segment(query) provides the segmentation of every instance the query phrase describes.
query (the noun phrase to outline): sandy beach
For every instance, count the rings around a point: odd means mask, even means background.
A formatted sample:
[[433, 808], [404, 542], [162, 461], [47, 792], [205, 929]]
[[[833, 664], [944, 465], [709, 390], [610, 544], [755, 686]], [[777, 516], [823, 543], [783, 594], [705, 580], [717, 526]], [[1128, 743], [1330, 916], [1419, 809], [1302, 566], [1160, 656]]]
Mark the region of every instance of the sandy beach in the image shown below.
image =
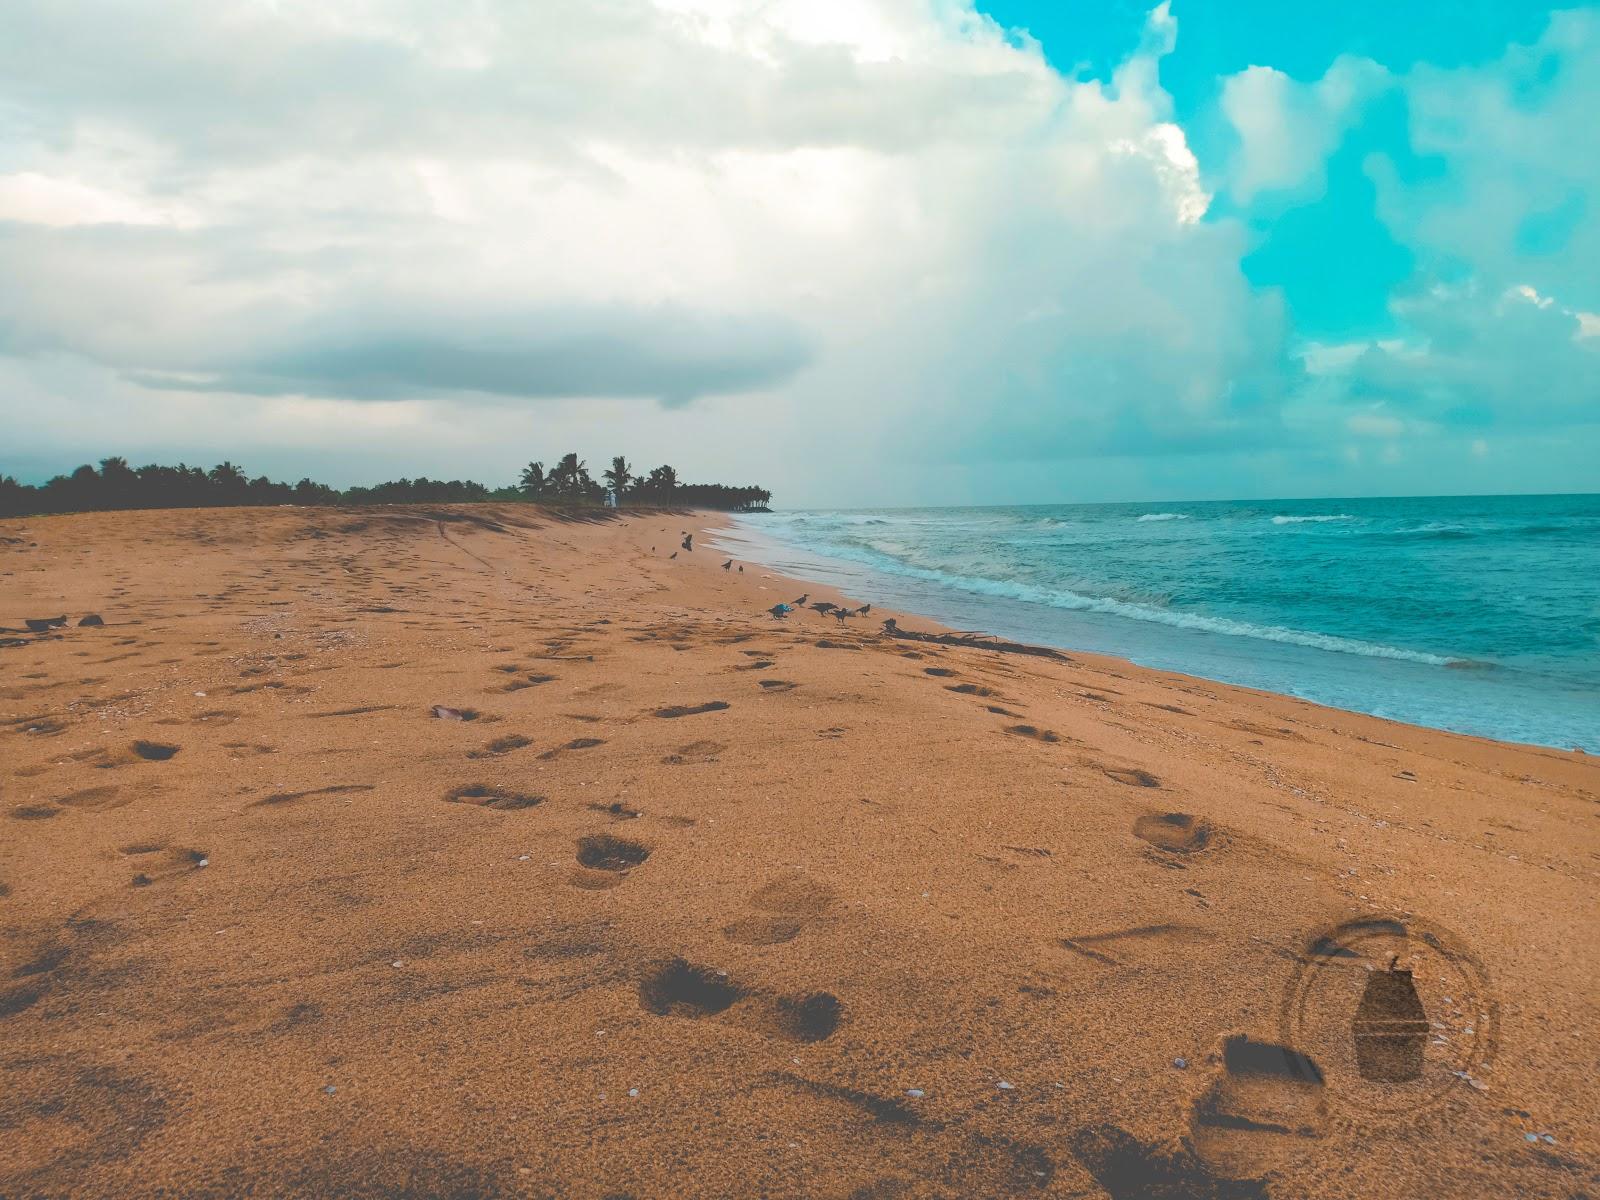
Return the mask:
[[87, 514], [0, 522], [0, 1031], [0, 1196], [1051, 1197], [1578, 1197], [1599, 1189], [1600, 771], [1591, 757], [1434, 732], [1078, 653], [1052, 658], [886, 637], [880, 621], [936, 632], [913, 614], [768, 616], [780, 600], [862, 603], [715, 553], [716, 515], [645, 513], [572, 521], [524, 505], [382, 509], [283, 508]]

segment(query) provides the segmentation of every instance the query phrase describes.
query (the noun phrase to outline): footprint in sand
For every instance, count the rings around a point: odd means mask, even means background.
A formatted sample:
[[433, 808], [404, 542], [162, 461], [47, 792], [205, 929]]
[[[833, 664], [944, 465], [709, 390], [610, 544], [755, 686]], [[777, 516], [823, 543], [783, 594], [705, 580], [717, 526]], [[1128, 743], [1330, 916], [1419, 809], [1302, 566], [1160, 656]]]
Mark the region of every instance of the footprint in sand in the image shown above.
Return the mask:
[[554, 759], [564, 752], [577, 751], [597, 747], [605, 744], [603, 739], [588, 737], [582, 737], [571, 740], [563, 745], [541, 753], [538, 757], [546, 761]]
[[649, 970], [639, 986], [639, 1003], [644, 1010], [659, 1016], [677, 1016], [693, 1020], [727, 1011], [745, 992], [732, 983], [724, 973], [677, 958]]
[[1145, 814], [1137, 818], [1133, 826], [1133, 834], [1156, 849], [1175, 854], [1190, 855], [1206, 850], [1219, 840], [1217, 832], [1208, 822], [1189, 814], [1178, 812]]
[[759, 682], [759, 686], [765, 690], [773, 692], [793, 690], [798, 686], [795, 682], [773, 679], [764, 679]]
[[609, 835], [602, 834], [585, 836], [578, 839], [576, 857], [581, 865], [590, 869], [615, 872], [625, 872], [645, 862], [651, 854], [650, 849], [641, 843]]
[[747, 945], [772, 945], [790, 942], [808, 925], [820, 917], [835, 901], [836, 895], [826, 884], [803, 874], [795, 873], [775, 879], [754, 892], [748, 900], [749, 907], [759, 911], [743, 917], [724, 927], [722, 933], [731, 941]]
[[1015, 735], [1046, 743], [1057, 743], [1063, 740], [1061, 736], [1053, 731], [1025, 724], [1020, 724], [1006, 727], [1005, 732]]
[[823, 991], [798, 998], [779, 997], [773, 1006], [769, 1020], [769, 1031], [784, 1039], [804, 1043], [816, 1043], [831, 1037], [840, 1024], [843, 1014], [843, 1004], [833, 995]]
[[823, 991], [800, 996], [775, 996], [733, 983], [726, 973], [677, 958], [651, 968], [639, 985], [640, 1008], [655, 1015], [699, 1019], [725, 1013], [744, 1000], [754, 1001], [740, 1016], [765, 1035], [802, 1043], [817, 1043], [834, 1035], [843, 1020], [844, 1007], [837, 997]]
[[467, 752], [466, 757], [474, 760], [501, 756], [533, 744], [531, 739], [521, 735], [508, 735], [493, 740], [480, 749]]
[[629, 871], [645, 862], [651, 852], [649, 847], [629, 839], [602, 834], [581, 837], [578, 841], [576, 855], [579, 866], [570, 873], [569, 881], [573, 886], [590, 891], [608, 890], [620, 886], [627, 877]]
[[708, 740], [701, 740], [679, 747], [676, 751], [664, 757], [663, 762], [670, 765], [703, 764], [716, 762], [720, 754], [728, 748], [725, 744]]
[[987, 698], [992, 698], [1000, 695], [992, 689], [980, 685], [968, 683], [947, 686], [946, 690], [962, 695], [968, 695]]
[[21, 805], [10, 810], [10, 817], [17, 820], [36, 821], [51, 819], [59, 815], [63, 810], [52, 805], [44, 804]]
[[672, 719], [707, 713], [727, 710], [731, 706], [726, 702], [717, 700], [696, 705], [678, 706], [670, 706], [655, 710], [654, 715], [659, 718]]
[[923, 669], [925, 674], [936, 677], [945, 678], [955, 677], [958, 673], [954, 670], [940, 667], [927, 667]]
[[1116, 768], [1100, 767], [1106, 776], [1120, 783], [1130, 786], [1148, 788], [1159, 788], [1161, 784], [1159, 778], [1142, 769], [1134, 768]]
[[1197, 1154], [1217, 1175], [1237, 1179], [1258, 1176], [1283, 1164], [1324, 1133], [1328, 1120], [1323, 1071], [1310, 1057], [1290, 1047], [1237, 1035], [1224, 1038], [1219, 1052], [1210, 1055], [1211, 1082], [1190, 1107], [1190, 1140]]
[[168, 761], [180, 752], [180, 748], [176, 745], [143, 740], [137, 740], [132, 744], [131, 749], [134, 755], [141, 759], [148, 761]]
[[1078, 1129], [1067, 1139], [1067, 1148], [1111, 1200], [1150, 1200], [1154, 1197], [1199, 1200], [1268, 1200], [1267, 1188], [1257, 1180], [1232, 1180], [1218, 1176], [1186, 1145], [1172, 1152], [1154, 1143], [1144, 1143], [1117, 1125], [1106, 1124]]
[[115, 787], [103, 786], [79, 790], [59, 798], [56, 803], [67, 807], [87, 811], [106, 811], [126, 806], [130, 801]]
[[447, 802], [467, 804], [499, 811], [515, 811], [534, 807], [544, 802], [544, 796], [520, 793], [504, 789], [480, 785], [468, 785], [453, 789], [443, 797]]

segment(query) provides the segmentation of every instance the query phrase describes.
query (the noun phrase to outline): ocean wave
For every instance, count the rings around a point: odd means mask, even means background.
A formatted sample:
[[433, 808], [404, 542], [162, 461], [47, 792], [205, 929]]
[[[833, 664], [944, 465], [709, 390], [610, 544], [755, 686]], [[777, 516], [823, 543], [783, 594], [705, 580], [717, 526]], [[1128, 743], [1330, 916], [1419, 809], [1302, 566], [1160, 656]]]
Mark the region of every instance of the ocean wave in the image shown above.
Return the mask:
[[1345, 521], [1357, 519], [1352, 514], [1315, 514], [1313, 515], [1276, 515], [1271, 518], [1271, 522], [1275, 525], [1287, 525], [1303, 523], [1319, 523]]
[[1428, 539], [1451, 540], [1471, 538], [1475, 536], [1474, 532], [1461, 526], [1432, 522], [1420, 526], [1395, 530], [1395, 536]]
[[1190, 514], [1185, 514], [1169, 512], [1145, 513], [1136, 518], [1137, 522], [1155, 522], [1190, 519]]
[[1464, 661], [1453, 657], [1343, 637], [1159, 607], [1153, 604], [1025, 583], [1018, 581], [969, 575], [922, 566], [902, 558], [857, 547], [834, 544], [803, 544], [803, 548], [829, 557], [846, 559], [889, 574], [918, 580], [975, 594], [1015, 600], [1064, 610], [1090, 612], [1217, 635], [1267, 641], [1339, 653], [1445, 667]]

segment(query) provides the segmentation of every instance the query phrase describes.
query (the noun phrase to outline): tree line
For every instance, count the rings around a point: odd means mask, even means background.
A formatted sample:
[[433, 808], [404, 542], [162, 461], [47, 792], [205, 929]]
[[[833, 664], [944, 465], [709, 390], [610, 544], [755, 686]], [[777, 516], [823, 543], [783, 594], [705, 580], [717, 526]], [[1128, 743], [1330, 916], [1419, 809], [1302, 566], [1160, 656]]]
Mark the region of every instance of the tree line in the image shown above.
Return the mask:
[[517, 488], [527, 500], [587, 503], [604, 503], [608, 497], [620, 504], [668, 504], [738, 511], [762, 511], [770, 504], [771, 492], [758, 486], [680, 483], [675, 469], [669, 465], [658, 466], [639, 476], [623, 456], [614, 456], [598, 482], [591, 477], [586, 464], [576, 453], [569, 453], [547, 471], [542, 462], [532, 462], [522, 471]]
[[547, 473], [539, 462], [530, 464], [517, 484], [495, 488], [470, 480], [402, 479], [342, 490], [305, 478], [292, 485], [262, 476], [251, 479], [239, 466], [226, 461], [210, 469], [152, 464], [133, 469], [123, 457], [101, 459], [98, 469], [87, 464], [36, 487], [0, 474], [0, 517], [99, 510], [294, 505], [314, 506], [498, 501], [526, 501], [567, 506], [614, 503], [747, 510], [764, 509], [771, 495], [763, 488], [680, 483], [673, 467], [663, 465], [637, 477], [623, 457], [614, 458], [602, 484], [594, 482], [576, 453], [568, 453]]

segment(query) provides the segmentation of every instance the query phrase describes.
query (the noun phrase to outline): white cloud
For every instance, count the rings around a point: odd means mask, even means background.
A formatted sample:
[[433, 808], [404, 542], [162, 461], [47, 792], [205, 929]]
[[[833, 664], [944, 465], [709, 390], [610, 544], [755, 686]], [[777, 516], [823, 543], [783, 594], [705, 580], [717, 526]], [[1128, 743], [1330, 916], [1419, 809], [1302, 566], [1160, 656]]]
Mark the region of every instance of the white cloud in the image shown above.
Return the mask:
[[199, 224], [196, 216], [182, 204], [158, 203], [147, 198], [102, 187], [91, 186], [70, 178], [58, 178], [32, 171], [0, 174], [0, 220], [56, 227], [105, 224], [160, 225], [184, 228]]
[[[0, 233], [0, 284], [0, 349], [97, 365], [127, 427], [164, 408], [227, 444], [249, 396], [438, 400], [412, 431], [424, 453], [434, 428], [460, 429], [461, 405], [539, 398], [548, 430], [582, 431], [603, 397], [702, 402], [676, 422], [643, 416], [664, 455], [710, 454], [708, 436], [767, 475], [791, 458], [768, 448], [790, 431], [871, 461], [888, 441], [911, 460], [974, 450], [997, 457], [1224, 439], [1277, 404], [1289, 369], [1277, 302], [1252, 296], [1238, 272], [1239, 231], [1200, 223], [1210, 198], [1154, 68], [1176, 33], [1165, 4], [1152, 13], [1142, 49], [1106, 84], [1070, 81], [970, 7], [924, 0], [792, 0], [757, 6], [712, 0], [541, 7], [500, 0], [466, 7], [362, 2], [105, 5], [69, 16], [49, 0], [21, 2], [0, 59], [0, 110], [26, 114], [8, 132], [22, 166], [44, 161], [91, 193], [166, 197], [126, 213], [186, 215], [141, 229], [24, 217]], [[272, 435], [314, 444], [326, 424], [278, 422]], [[202, 392], [229, 396], [206, 422]]]
[[1244, 203], [1264, 192], [1320, 193], [1325, 184], [1325, 164], [1366, 103], [1390, 84], [1389, 72], [1372, 61], [1341, 55], [1329, 68], [1321, 80], [1303, 85], [1270, 66], [1253, 66], [1225, 79], [1219, 106], [1238, 138], [1238, 149], [1227, 173], [1228, 190]]
[[[1593, 176], [1576, 124], [1592, 85], [1559, 83], [1518, 116], [1514, 57], [1461, 75], [1490, 149], [1447, 129], [1449, 78], [1419, 70], [1401, 78], [1348, 58], [1308, 86], [1261, 67], [1227, 81], [1222, 109], [1240, 136], [1239, 155], [1213, 176], [1234, 201], [1307, 196], [1363, 105], [1393, 86], [1416, 98], [1419, 146], [1462, 165], [1470, 203], [1378, 176], [1387, 222], [1427, 256], [1470, 264], [1470, 283], [1416, 287], [1396, 304], [1393, 336], [1297, 349], [1281, 297], [1252, 289], [1239, 268], [1252, 243], [1244, 227], [1216, 216], [1189, 140], [1158, 80], [1178, 27], [1166, 3], [1151, 12], [1140, 47], [1106, 84], [1063, 78], [1029, 39], [1011, 36], [962, 0], [617, 0], [602, 4], [405, 0], [10, 0], [0, 68], [0, 417], [27, 453], [239, 453], [243, 437], [268, 460], [349, 462], [358, 443], [362, 475], [428, 470], [504, 478], [524, 459], [573, 447], [672, 461], [689, 476], [741, 467], [795, 499], [844, 498], [932, 498], [967, 465], [1036, 462], [1120, 474], [1130, 462], [1299, 448], [1337, 458], [1345, 438], [1383, 439], [1462, 422], [1574, 420], [1593, 388], [1600, 306], [1589, 221], [1567, 260], [1530, 262], [1515, 249], [1518, 214], [1554, 204]], [[1543, 52], [1588, 62], [1591, 25], [1563, 17]], [[1511, 182], [1494, 179], [1497, 154], [1527, 168]]]
[[1554, 14], [1544, 34], [1531, 46], [1511, 46], [1501, 60], [1447, 71], [1421, 64], [1404, 79], [1413, 148], [1445, 168], [1422, 180], [1407, 179], [1377, 163], [1381, 216], [1403, 242], [1424, 248], [1434, 258], [1467, 262], [1484, 280], [1526, 285], [1584, 311], [1600, 311], [1600, 223], [1594, 215], [1600, 202], [1600, 156], [1592, 152], [1594, 114], [1600, 110], [1600, 9], [1589, 7]]

